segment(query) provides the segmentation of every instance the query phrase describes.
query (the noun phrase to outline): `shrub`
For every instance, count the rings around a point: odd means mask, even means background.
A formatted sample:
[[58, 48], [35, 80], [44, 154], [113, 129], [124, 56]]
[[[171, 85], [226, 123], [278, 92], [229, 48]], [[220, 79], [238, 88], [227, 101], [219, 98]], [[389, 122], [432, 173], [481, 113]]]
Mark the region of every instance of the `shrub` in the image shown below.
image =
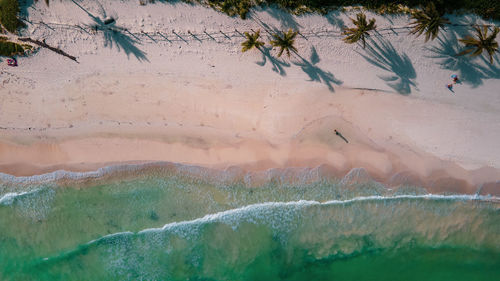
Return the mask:
[[238, 13], [241, 19], [246, 19], [246, 16], [249, 11], [249, 10], [251, 7], [251, 3], [247, 1], [241, 1], [238, 5]]
[[22, 25], [19, 20], [18, 21], [17, 15], [19, 12], [19, 5], [18, 0], [0, 0], [0, 21], [4, 27], [6, 29], [10, 32], [15, 33], [18, 27]]
[[8, 57], [16, 55], [20, 55], [24, 53], [24, 49], [21, 45], [11, 42], [5, 41], [1, 40], [3, 41], [0, 41], [0, 56], [6, 56]]
[[[384, 14], [385, 13], [410, 13], [409, 8], [424, 7], [430, 2], [434, 2], [439, 9], [450, 13], [464, 11], [476, 14], [484, 18], [500, 20], [500, 1], [496, 0], [439, 0], [435, 1], [431, 0], [207, 0], [208, 5], [231, 16], [238, 15], [244, 19], [250, 8], [257, 6], [269, 6], [273, 5], [297, 14], [302, 14], [305, 12], [317, 12], [321, 14], [325, 14], [330, 10], [338, 9], [339, 7], [352, 6], [362, 6], [367, 9]], [[181, 0], [188, 3], [192, 2], [205, 3], [207, 2], [200, 0]]]

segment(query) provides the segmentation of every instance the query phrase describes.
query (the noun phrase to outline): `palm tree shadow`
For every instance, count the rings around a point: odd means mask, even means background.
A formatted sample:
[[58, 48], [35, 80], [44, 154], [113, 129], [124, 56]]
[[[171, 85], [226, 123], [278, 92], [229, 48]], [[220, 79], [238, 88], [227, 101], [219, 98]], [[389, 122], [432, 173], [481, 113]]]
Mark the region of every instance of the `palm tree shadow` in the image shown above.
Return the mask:
[[146, 53], [135, 46], [138, 42], [138, 40], [129, 36], [124, 34], [125, 30], [113, 26], [106, 29], [102, 29], [104, 36], [105, 41], [104, 46], [112, 48], [114, 44], [118, 50], [118, 51], [123, 50], [129, 59], [131, 53], [135, 56], [137, 60], [142, 61], [149, 61], [146, 56]]
[[312, 81], [321, 82], [325, 84], [331, 92], [334, 92], [334, 88], [332, 84], [341, 85], [343, 81], [336, 79], [334, 75], [330, 72], [326, 72], [317, 66], [315, 65], [321, 61], [314, 47], [311, 47], [311, 55], [309, 61], [297, 54], [301, 61], [299, 62], [295, 62], [292, 64], [299, 66], [311, 79], [307, 81]]
[[286, 29], [291, 28], [295, 30], [300, 30], [301, 26], [295, 19], [293, 15], [287, 11], [277, 7], [265, 7], [267, 8], [263, 10], [266, 12], [272, 17], [279, 21], [282, 29]]
[[485, 75], [487, 80], [488, 79], [500, 79], [500, 57], [497, 53], [493, 58], [494, 62], [490, 63], [483, 55], [482, 57], [482, 61], [486, 66]]
[[28, 9], [31, 7], [32, 7], [34, 0], [20, 0], [19, 3], [19, 17], [22, 19], [28, 19], [29, 15], [29, 13]]
[[[484, 79], [495, 78], [500, 78], [500, 69], [494, 64], [489, 64], [483, 56], [481, 56], [483, 64], [479, 64], [476, 58], [471, 58], [467, 56], [459, 56], [457, 55], [461, 50], [457, 43], [457, 37], [455, 32], [449, 32], [448, 35], [444, 35], [437, 38], [438, 45], [426, 48], [434, 54], [430, 56], [427, 56], [431, 58], [440, 59], [440, 64], [442, 68], [457, 72], [462, 82], [470, 85], [474, 88], [482, 85]], [[498, 63], [498, 57], [497, 60], [497, 65]]]
[[447, 15], [446, 17], [453, 23], [445, 26], [445, 30], [448, 32], [453, 32], [455, 35], [462, 36], [470, 35], [470, 27], [478, 22], [481, 18], [477, 16], [473, 15]]
[[262, 66], [266, 65], [267, 61], [272, 65], [272, 70], [282, 76], [286, 76], [286, 72], [284, 68], [286, 67], [290, 67], [290, 64], [286, 62], [276, 58], [272, 56], [270, 52], [272, 49], [271, 47], [261, 47], [263, 48], [259, 48], [259, 50], [262, 54], [262, 61], [260, 62], [256, 62], [257, 65]]
[[343, 29], [346, 27], [345, 23], [341, 17], [340, 16], [341, 12], [337, 10], [329, 12], [326, 16], [325, 16], [327, 20], [331, 25], [336, 27], [342, 30]]
[[[110, 22], [104, 21], [100, 18], [92, 14], [80, 5], [74, 0], [71, 1], [75, 4], [89, 15], [94, 23], [89, 26], [95, 31], [102, 31], [104, 35], [104, 46], [112, 48], [114, 44], [118, 50], [118, 51], [123, 50], [129, 59], [131, 53], [140, 61], [149, 61], [146, 56], [146, 53], [135, 46], [135, 45], [140, 43], [137, 37], [130, 37], [133, 36], [127, 29], [116, 26], [116, 22], [114, 20]], [[103, 18], [106, 19], [106, 14], [104, 10], [102, 10]], [[131, 36], [124, 33], [128, 32]]]
[[370, 63], [386, 71], [391, 73], [391, 75], [385, 76], [378, 75], [378, 77], [386, 82], [386, 84], [399, 93], [403, 95], [407, 95], [411, 94], [411, 87], [417, 88], [416, 82], [414, 81], [417, 77], [416, 72], [410, 59], [406, 53], [399, 54], [390, 42], [382, 38], [378, 39], [379, 43], [371, 39], [370, 44], [366, 44], [365, 54], [359, 54]]

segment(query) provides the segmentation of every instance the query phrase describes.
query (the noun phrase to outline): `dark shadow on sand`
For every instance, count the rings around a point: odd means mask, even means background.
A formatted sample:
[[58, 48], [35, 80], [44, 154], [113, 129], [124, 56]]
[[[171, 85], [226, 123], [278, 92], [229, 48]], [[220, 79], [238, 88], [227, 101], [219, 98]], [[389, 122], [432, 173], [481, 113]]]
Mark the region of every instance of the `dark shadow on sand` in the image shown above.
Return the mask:
[[415, 80], [417, 76], [416, 72], [410, 59], [406, 53], [399, 54], [388, 40], [382, 38], [378, 38], [377, 41], [370, 39], [366, 46], [365, 54], [359, 54], [363, 57], [370, 63], [392, 74], [385, 76], [377, 76], [386, 82], [386, 84], [399, 93], [403, 95], [407, 95], [411, 94], [411, 89], [412, 87], [416, 88], [416, 84]]
[[[138, 38], [127, 30], [127, 29], [116, 26], [116, 22], [106, 23], [100, 18], [95, 16], [88, 11], [74, 0], [70, 0], [88, 14], [92, 19], [94, 23], [89, 27], [97, 32], [98, 31], [102, 31], [104, 36], [105, 41], [104, 46], [112, 48], [114, 44], [118, 50], [123, 50], [128, 57], [132, 54], [140, 61], [148, 61], [146, 54], [135, 45], [140, 43]], [[101, 12], [103, 19], [106, 19], [106, 14], [103, 8]]]
[[286, 67], [290, 67], [290, 64], [280, 59], [273, 57], [270, 52], [273, 49], [270, 47], [265, 47], [265, 46], [259, 49], [262, 54], [262, 61], [260, 62], [255, 62], [260, 66], [264, 66], [269, 61], [272, 67], [272, 70], [282, 76], [286, 76], [285, 66]]
[[333, 26], [338, 28], [342, 30], [346, 27], [344, 20], [340, 17], [341, 12], [337, 10], [336, 10], [328, 13], [325, 17], [329, 23]]
[[447, 35], [442, 35], [436, 39], [438, 45], [426, 48], [434, 54], [427, 57], [440, 59], [441, 68], [456, 72], [462, 83], [468, 84], [475, 88], [483, 84], [484, 79], [500, 78], [499, 58], [498, 54], [495, 55], [494, 64], [490, 64], [484, 56], [484, 55], [474, 58], [467, 56], [458, 56], [457, 54], [462, 51], [460, 43], [455, 32], [448, 32]]
[[19, 0], [19, 18], [23, 21], [29, 22], [27, 19], [29, 18], [29, 14], [28, 9], [29, 8], [33, 6], [34, 0]]
[[311, 47], [311, 53], [309, 61], [304, 58], [297, 54], [296, 54], [299, 58], [301, 62], [293, 62], [293, 64], [298, 66], [311, 78], [307, 81], [313, 81], [325, 84], [331, 92], [334, 92], [334, 88], [332, 84], [341, 85], [343, 81], [336, 79], [334, 75], [330, 72], [327, 72], [318, 67], [316, 64], [320, 62], [320, 59], [314, 47]]
[[279, 21], [281, 26], [280, 25], [281, 29], [288, 29], [290, 28], [294, 30], [299, 30], [302, 26], [298, 24], [293, 15], [288, 11], [275, 7], [266, 7], [263, 11], [267, 12], [269, 15]]
[[456, 36], [460, 36], [462, 37], [467, 35], [471, 35], [470, 33], [472, 30], [472, 26], [476, 24], [480, 21], [481, 18], [475, 15], [469, 15], [446, 15], [446, 17], [450, 20], [452, 24], [447, 25], [444, 27], [446, 33], [453, 32]]
[[265, 36], [269, 39], [267, 40], [272, 40], [272, 34], [279, 33], [280, 31], [281, 30], [277, 27], [271, 24], [266, 23], [259, 18], [255, 13], [251, 13], [248, 18], [250, 18], [261, 27], [262, 31], [262, 36]]

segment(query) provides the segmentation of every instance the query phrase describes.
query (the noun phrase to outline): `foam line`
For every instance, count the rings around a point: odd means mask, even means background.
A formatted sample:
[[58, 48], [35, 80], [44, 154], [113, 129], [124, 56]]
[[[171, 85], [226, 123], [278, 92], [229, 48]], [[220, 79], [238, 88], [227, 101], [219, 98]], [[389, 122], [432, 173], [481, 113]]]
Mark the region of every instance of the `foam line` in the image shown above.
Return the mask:
[[13, 203], [16, 198], [21, 197], [28, 194], [32, 194], [37, 192], [41, 189], [35, 189], [35, 190], [24, 192], [16, 193], [18, 192], [13, 192], [4, 194], [1, 198], [0, 196], [0, 205], [9, 205]]
[[[337, 205], [348, 204], [356, 202], [393, 200], [410, 199], [439, 200], [458, 201], [470, 201], [475, 200], [479, 201], [500, 202], [500, 197], [475, 195], [449, 195], [427, 194], [425, 195], [409, 195], [387, 196], [366, 196], [345, 200], [334, 200], [323, 202], [305, 200], [286, 202], [269, 202], [249, 205], [212, 214], [208, 214], [203, 217], [188, 221], [185, 221], [169, 223], [159, 228], [151, 228], [142, 230], [136, 233], [141, 234], [155, 232], [159, 232], [172, 229], [181, 226], [186, 226], [213, 222], [222, 221], [237, 214], [248, 213], [257, 210], [261, 210], [266, 208], [294, 206], [301, 207], [319, 205]], [[105, 237], [115, 237], [115, 235], [124, 234], [128, 235], [133, 234], [133, 232], [127, 231], [108, 235], [86, 243], [88, 245], [101, 240]]]
[[155, 162], [156, 163], [136, 164], [131, 164], [115, 165], [103, 167], [98, 169], [94, 171], [82, 172], [76, 172], [61, 170], [39, 175], [27, 176], [22, 176], [18, 177], [10, 174], [0, 173], [0, 180], [7, 183], [24, 184], [37, 184], [50, 182], [54, 182], [58, 180], [66, 179], [77, 180], [91, 178], [98, 178], [114, 172], [125, 171], [131, 171], [138, 170], [142, 168], [147, 167], [151, 165], [160, 164]]
[[106, 166], [93, 171], [77, 172], [72, 171], [60, 170], [38, 175], [26, 176], [16, 176], [0, 172], [0, 182], [16, 184], [40, 184], [59, 181], [57, 180], [78, 180], [103, 177], [116, 172], [131, 172], [149, 168], [152, 167], [172, 167], [180, 172], [186, 172], [193, 175], [198, 175], [201, 173], [208, 173], [212, 169], [199, 166], [163, 161], [157, 161], [155, 162], [151, 162], [136, 164], [122, 164]]
[[156, 228], [146, 229], [138, 232], [138, 234], [155, 231], [163, 231], [177, 226], [220, 221], [231, 215], [269, 207], [278, 207], [295, 206], [300, 207], [318, 205], [338, 205], [347, 204], [355, 202], [392, 200], [409, 199], [445, 200], [454, 201], [468, 201], [472, 200], [485, 201], [496, 201], [500, 202], [500, 197], [492, 196], [470, 195], [450, 195], [428, 194], [423, 195], [409, 195], [387, 196], [363, 196], [345, 200], [334, 200], [322, 202], [305, 200], [286, 202], [268, 202], [250, 205], [239, 208], [224, 211], [213, 214], [208, 214], [201, 218], [199, 218], [189, 221], [176, 222], [167, 224], [160, 228]]
[[75, 254], [82, 249], [86, 249], [95, 246], [108, 240], [123, 237], [152, 233], [160, 233], [166, 231], [174, 231], [182, 227], [189, 227], [202, 225], [207, 223], [218, 222], [230, 223], [236, 219], [241, 218], [256, 211], [265, 211], [273, 208], [294, 207], [300, 208], [304, 207], [315, 206], [344, 205], [359, 202], [380, 201], [389, 200], [393, 201], [398, 200], [412, 199], [429, 200], [468, 201], [483, 201], [500, 203], [500, 197], [476, 195], [449, 195], [427, 194], [425, 195], [409, 195], [387, 196], [363, 196], [345, 200], [334, 200], [322, 202], [307, 200], [284, 202], [268, 202], [249, 205], [212, 214], [208, 214], [202, 217], [193, 220], [176, 222], [169, 223], [159, 228], [150, 228], [141, 230], [135, 233], [130, 231], [120, 232], [106, 235], [90, 241], [73, 250], [66, 252], [55, 257], [45, 258], [38, 261], [43, 262], [53, 261]]

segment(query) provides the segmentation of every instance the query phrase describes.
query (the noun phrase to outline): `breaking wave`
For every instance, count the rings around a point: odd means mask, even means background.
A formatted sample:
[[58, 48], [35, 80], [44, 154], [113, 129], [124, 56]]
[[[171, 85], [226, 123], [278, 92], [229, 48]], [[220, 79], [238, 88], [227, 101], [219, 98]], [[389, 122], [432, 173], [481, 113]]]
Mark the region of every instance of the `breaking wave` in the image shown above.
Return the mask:
[[[276, 169], [260, 173], [245, 173], [237, 169], [214, 171], [198, 167], [173, 164], [157, 163], [104, 168], [90, 173], [57, 172], [33, 177], [2, 176], [0, 187], [0, 246], [0, 280], [227, 280], [302, 280], [310, 278], [321, 280], [349, 280], [357, 270], [345, 273], [346, 268], [372, 267], [373, 272], [381, 272], [380, 280], [421, 280], [425, 277], [413, 273], [395, 278], [383, 279], [409, 262], [426, 273], [430, 266], [442, 265], [443, 270], [460, 272], [464, 264], [474, 265], [465, 274], [454, 276], [454, 280], [470, 280], [473, 276], [486, 280], [499, 276], [500, 254], [500, 198], [495, 196], [459, 194], [430, 194], [420, 186], [405, 185], [391, 189], [372, 179], [364, 169], [355, 169], [340, 179], [328, 177], [324, 167], [280, 170]], [[70, 188], [75, 179], [100, 179], [82, 188]], [[125, 177], [100, 180], [113, 172], [122, 173]], [[68, 188], [62, 188], [55, 182], [69, 179]]]

